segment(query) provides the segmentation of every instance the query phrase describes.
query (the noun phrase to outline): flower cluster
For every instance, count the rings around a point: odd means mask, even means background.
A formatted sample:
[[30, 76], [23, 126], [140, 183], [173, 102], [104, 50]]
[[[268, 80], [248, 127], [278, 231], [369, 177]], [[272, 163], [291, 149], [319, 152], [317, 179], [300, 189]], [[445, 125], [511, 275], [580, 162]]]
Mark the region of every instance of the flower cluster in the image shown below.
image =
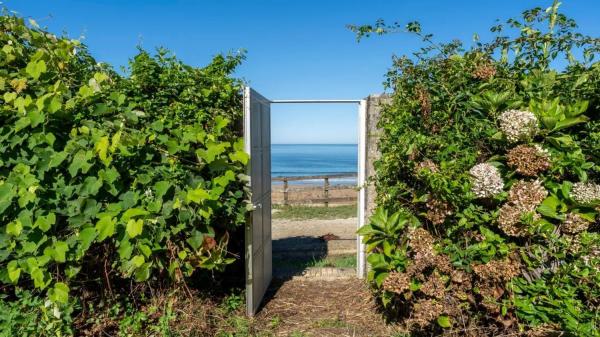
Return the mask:
[[435, 273], [431, 274], [424, 283], [422, 283], [419, 290], [426, 295], [431, 297], [440, 299], [444, 297], [445, 293], [445, 287], [446, 289], [445, 281], [441, 278], [439, 274]]
[[484, 264], [476, 264], [471, 266], [474, 272], [481, 280], [497, 282], [509, 281], [512, 278], [520, 274], [521, 265], [518, 259], [510, 257], [504, 260], [493, 260], [488, 262]]
[[581, 204], [590, 204], [594, 202], [600, 201], [600, 185], [593, 183], [587, 183], [579, 182], [574, 184], [571, 193], [572, 198], [577, 202]]
[[499, 118], [501, 131], [509, 142], [513, 143], [515, 142], [531, 140], [536, 134], [538, 130], [538, 121], [535, 115], [529, 111], [509, 110], [502, 113]]
[[491, 78], [495, 75], [497, 71], [495, 66], [490, 62], [489, 61], [481, 64], [476, 67], [472, 73], [472, 76], [476, 79], [483, 80], [487, 80]]
[[452, 210], [451, 206], [447, 203], [436, 199], [433, 199], [427, 202], [427, 211], [425, 217], [429, 220], [435, 225], [439, 225], [443, 224], [448, 216], [452, 215]]
[[421, 88], [417, 88], [417, 99], [419, 103], [421, 112], [423, 119], [423, 120], [427, 121], [428, 120], [432, 110], [431, 102], [429, 93], [425, 89]]
[[521, 219], [524, 215], [535, 211], [536, 207], [540, 205], [543, 200], [547, 197], [548, 193], [539, 180], [529, 182], [525, 181], [517, 181], [511, 188], [508, 197], [508, 202], [500, 208], [498, 220], [499, 227], [508, 235], [513, 236], [523, 236], [527, 234], [527, 230], [521, 224]]
[[561, 228], [561, 231], [567, 234], [576, 234], [585, 230], [589, 228], [590, 222], [582, 217], [578, 214], [574, 213], [568, 213], [564, 222]]
[[479, 198], [487, 198], [492, 197], [502, 192], [504, 187], [504, 182], [497, 168], [487, 163], [480, 163], [482, 164], [475, 165], [469, 172], [472, 177], [472, 192]]
[[401, 294], [405, 291], [409, 289], [410, 285], [410, 277], [408, 274], [395, 271], [389, 273], [383, 282], [382, 287], [384, 290], [398, 294]]
[[549, 154], [539, 146], [519, 145], [507, 152], [507, 163], [511, 168], [515, 169], [517, 173], [526, 176], [534, 177], [539, 175], [539, 173], [546, 171], [550, 166]]
[[436, 163], [429, 159], [425, 160], [420, 162], [416, 165], [415, 170], [417, 174], [424, 170], [428, 170], [432, 173], [436, 173], [440, 171]]
[[407, 323], [423, 327], [427, 325], [431, 322], [438, 318], [444, 311], [444, 306], [436, 300], [427, 299], [417, 301], [414, 305], [412, 317]]
[[514, 256], [510, 256], [503, 260], [492, 260], [484, 264], [476, 264], [471, 266], [473, 271], [478, 276], [475, 285], [479, 290], [479, 294], [482, 298], [480, 303], [489, 313], [499, 313], [500, 309], [499, 300], [505, 292], [502, 286], [502, 284], [519, 275], [521, 267], [520, 261]]

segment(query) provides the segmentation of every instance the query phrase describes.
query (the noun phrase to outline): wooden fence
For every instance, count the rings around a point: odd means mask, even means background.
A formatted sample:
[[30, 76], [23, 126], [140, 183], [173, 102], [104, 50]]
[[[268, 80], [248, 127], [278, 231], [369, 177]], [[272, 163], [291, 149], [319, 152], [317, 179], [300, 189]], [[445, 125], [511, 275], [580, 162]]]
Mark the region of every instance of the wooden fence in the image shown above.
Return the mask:
[[[329, 207], [329, 203], [338, 202], [347, 202], [356, 201], [357, 196], [349, 197], [330, 197], [330, 187], [331, 189], [330, 179], [352, 178], [356, 178], [357, 174], [333, 174], [331, 175], [305, 176], [299, 176], [277, 177], [272, 178], [272, 181], [276, 181], [283, 182], [283, 205], [287, 206], [293, 203], [323, 203], [325, 207]], [[323, 180], [323, 198], [318, 198], [295, 200], [291, 200], [289, 196], [291, 191], [289, 187], [289, 182], [294, 181], [305, 181], [308, 180]]]

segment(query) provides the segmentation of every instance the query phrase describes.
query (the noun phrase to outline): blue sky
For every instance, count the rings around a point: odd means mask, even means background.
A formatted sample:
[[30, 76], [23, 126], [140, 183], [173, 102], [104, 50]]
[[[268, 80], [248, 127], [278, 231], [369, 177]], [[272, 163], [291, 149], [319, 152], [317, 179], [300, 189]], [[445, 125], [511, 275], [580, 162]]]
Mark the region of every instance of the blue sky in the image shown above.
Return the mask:
[[[247, 59], [236, 74], [247, 80], [251, 85], [269, 99], [357, 99], [383, 91], [382, 83], [392, 55], [409, 53], [419, 47], [419, 41], [414, 37], [401, 34], [367, 39], [358, 44], [345, 25], [372, 23], [379, 18], [403, 23], [415, 20], [421, 21], [425, 31], [433, 33], [441, 42], [456, 38], [469, 42], [476, 31], [484, 39], [497, 18], [503, 19], [517, 15], [523, 10], [535, 6], [548, 7], [551, 1], [516, 0], [412, 1], [370, 0], [299, 0], [295, 1], [273, 0], [238, 1], [228, 0], [197, 1], [185, 0], [107, 0], [99, 1], [77, 0], [4, 0], [4, 6], [32, 18], [55, 33], [66, 32], [73, 38], [82, 36], [97, 60], [121, 67], [135, 54], [137, 44], [149, 49], [159, 46], [165, 46], [187, 63], [202, 67], [216, 53], [247, 49]], [[272, 143], [356, 143], [356, 105], [274, 105], [272, 111]], [[562, 12], [576, 19], [584, 33], [600, 37], [600, 23], [597, 19], [600, 8], [600, 1], [582, 0], [563, 0]]]

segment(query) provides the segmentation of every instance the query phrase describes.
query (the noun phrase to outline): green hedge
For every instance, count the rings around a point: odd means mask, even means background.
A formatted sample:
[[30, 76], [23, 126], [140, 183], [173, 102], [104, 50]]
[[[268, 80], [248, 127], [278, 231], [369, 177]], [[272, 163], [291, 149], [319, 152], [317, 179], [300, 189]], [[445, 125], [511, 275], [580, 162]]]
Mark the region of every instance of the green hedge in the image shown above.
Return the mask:
[[244, 56], [218, 56], [205, 68], [196, 68], [185, 65], [162, 49], [154, 57], [142, 50], [131, 60], [127, 75], [122, 75], [95, 61], [79, 41], [56, 36], [16, 16], [4, 14], [0, 17], [0, 102], [0, 287], [3, 299], [9, 301], [27, 288], [49, 299], [54, 317], [76, 299], [81, 288], [109, 290], [111, 283], [126, 279], [142, 282], [182, 281], [196, 269], [221, 270], [236, 259], [227, 250], [230, 234], [245, 222], [247, 198], [245, 167], [248, 161], [241, 136], [241, 81], [230, 76]]
[[487, 335], [528, 331], [530, 335], [549, 336], [564, 330], [567, 335], [600, 336], [600, 64], [593, 61], [599, 50], [600, 40], [574, 32], [576, 23], [557, 12], [557, 2], [547, 10], [538, 8], [526, 11], [521, 19], [513, 19], [491, 29], [498, 37], [487, 44], [476, 40], [468, 49], [459, 42], [438, 45], [413, 22], [405, 28], [380, 22], [374, 26], [352, 27], [360, 37], [373, 33], [382, 34], [407, 30], [422, 37], [427, 46], [411, 57], [397, 57], [388, 75], [388, 86], [392, 89], [391, 102], [383, 111], [380, 124], [382, 131], [380, 146], [382, 157], [376, 165], [376, 182], [379, 208], [369, 225], [360, 230], [366, 237], [371, 267], [370, 277], [381, 301], [391, 315], [415, 332]]

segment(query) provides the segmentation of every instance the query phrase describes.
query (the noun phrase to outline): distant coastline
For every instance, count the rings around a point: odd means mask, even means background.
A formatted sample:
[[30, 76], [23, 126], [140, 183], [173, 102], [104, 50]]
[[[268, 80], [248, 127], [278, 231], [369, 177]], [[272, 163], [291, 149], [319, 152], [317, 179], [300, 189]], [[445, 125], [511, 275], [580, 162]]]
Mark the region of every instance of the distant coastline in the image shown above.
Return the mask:
[[[306, 176], [336, 174], [357, 173], [358, 153], [357, 144], [289, 144], [272, 144], [271, 149], [271, 173], [273, 177], [292, 176]], [[342, 179], [332, 179], [331, 183], [334, 185], [356, 185], [356, 178], [344, 178]], [[319, 182], [302, 181], [297, 184], [314, 184]]]
[[279, 146], [284, 145], [282, 146], [293, 145], [306, 145], [325, 146], [339, 146], [337, 145], [344, 146], [358, 146], [358, 144], [348, 143], [335, 143], [331, 144], [325, 143], [272, 143], [271, 146]]

